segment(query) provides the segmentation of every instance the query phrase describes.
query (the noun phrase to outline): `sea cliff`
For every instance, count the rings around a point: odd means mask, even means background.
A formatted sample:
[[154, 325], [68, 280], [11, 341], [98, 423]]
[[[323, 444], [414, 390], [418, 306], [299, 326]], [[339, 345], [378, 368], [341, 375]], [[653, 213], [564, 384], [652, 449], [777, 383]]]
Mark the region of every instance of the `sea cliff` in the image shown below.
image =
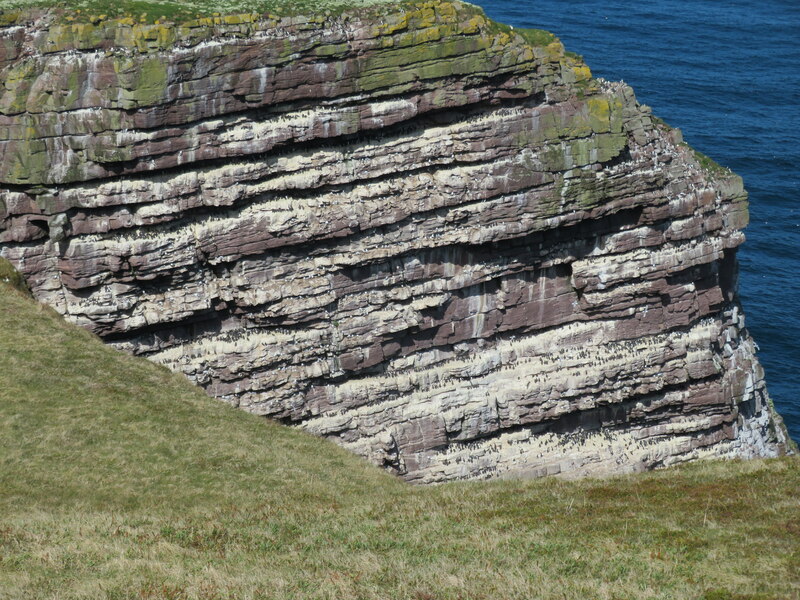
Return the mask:
[[310, 15], [231, 14], [156, 24], [121, 18], [69, 22], [57, 11], [32, 10], [4, 15], [0, 35], [0, 253], [18, 269], [37, 298], [114, 345], [182, 372], [222, 401], [325, 436], [416, 483], [505, 475], [582, 475], [637, 471], [703, 457], [777, 456], [792, 445], [771, 404], [737, 296], [736, 249], [744, 240], [748, 201], [739, 177], [693, 151], [622, 84], [593, 79], [587, 66], [546, 31], [514, 29], [492, 22], [475, 5], [441, 0]]

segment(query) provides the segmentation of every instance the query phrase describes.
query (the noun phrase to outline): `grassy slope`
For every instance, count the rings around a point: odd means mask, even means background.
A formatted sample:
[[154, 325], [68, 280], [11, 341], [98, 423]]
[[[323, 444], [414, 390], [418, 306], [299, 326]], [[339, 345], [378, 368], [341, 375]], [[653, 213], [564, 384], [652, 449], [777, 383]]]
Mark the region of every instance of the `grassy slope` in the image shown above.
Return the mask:
[[[604, 481], [565, 482], [556, 480], [454, 484], [426, 489], [410, 488], [328, 443], [216, 404], [183, 380], [154, 365], [120, 355], [3, 284], [0, 271], [0, 598], [470, 598], [764, 598], [800, 598], [800, 462], [794, 460], [699, 464], [683, 469]], [[111, 1], [0, 0], [0, 12], [31, 6], [63, 6], [77, 20], [128, 15], [150, 22], [161, 17], [188, 19], [216, 12], [314, 10], [386, 3], [390, 0], [133, 0]]]
[[121, 355], [0, 282], [0, 598], [612, 598], [797, 598], [800, 585], [800, 461], [793, 459], [739, 463], [703, 463], [680, 469], [602, 481], [503, 481], [411, 488], [330, 444], [216, 403], [179, 377], [145, 361]]

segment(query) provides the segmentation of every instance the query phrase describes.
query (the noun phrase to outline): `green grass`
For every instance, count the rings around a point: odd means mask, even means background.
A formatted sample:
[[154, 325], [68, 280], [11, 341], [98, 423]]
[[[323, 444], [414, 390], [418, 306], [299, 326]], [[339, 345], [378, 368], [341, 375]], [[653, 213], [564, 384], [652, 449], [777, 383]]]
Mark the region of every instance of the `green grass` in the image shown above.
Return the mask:
[[700, 165], [703, 169], [712, 174], [717, 174], [721, 175], [730, 174], [730, 169], [721, 165], [708, 156], [697, 150], [692, 149], [693, 154]]
[[790, 599], [800, 597], [800, 464], [797, 459], [697, 464], [684, 468], [616, 479], [569, 482], [555, 479], [451, 484], [429, 488], [410, 487], [327, 442], [224, 406], [158, 366], [117, 353], [4, 283], [0, 286], [0, 598], [224, 599], [238, 598], [502, 599], [507, 598], [590, 599]]
[[174, 21], [190, 20], [195, 18], [238, 13], [269, 13], [278, 14], [340, 12], [346, 9], [356, 9], [380, 5], [398, 6], [409, 2], [393, 2], [389, 0], [0, 0], [0, 14], [32, 8], [51, 8], [63, 11], [71, 20], [82, 21], [95, 20], [99, 17], [108, 18], [130, 17], [147, 22], [153, 22], [162, 18]]
[[519, 34], [532, 46], [545, 46], [556, 41], [555, 35], [547, 31], [539, 29], [532, 29], [516, 28], [515, 31]]

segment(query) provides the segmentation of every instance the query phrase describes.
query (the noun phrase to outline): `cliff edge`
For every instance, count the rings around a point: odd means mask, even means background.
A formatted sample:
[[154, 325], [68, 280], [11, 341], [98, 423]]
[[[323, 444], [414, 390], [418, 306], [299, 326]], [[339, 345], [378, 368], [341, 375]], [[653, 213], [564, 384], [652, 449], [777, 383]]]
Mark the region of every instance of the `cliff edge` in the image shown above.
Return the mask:
[[738, 299], [736, 249], [743, 241], [748, 206], [740, 178], [695, 152], [637, 101], [627, 85], [593, 79], [586, 65], [545, 31], [512, 29], [488, 20], [479, 8], [462, 2], [434, 1], [302, 15], [236, 14], [146, 24], [127, 17], [70, 22], [58, 11], [34, 9], [0, 16], [0, 253], [21, 272], [35, 297], [114, 345], [182, 372], [223, 401], [325, 436], [416, 483], [519, 474], [581, 475], [636, 471], [708, 456], [780, 456], [793, 446], [772, 407]]

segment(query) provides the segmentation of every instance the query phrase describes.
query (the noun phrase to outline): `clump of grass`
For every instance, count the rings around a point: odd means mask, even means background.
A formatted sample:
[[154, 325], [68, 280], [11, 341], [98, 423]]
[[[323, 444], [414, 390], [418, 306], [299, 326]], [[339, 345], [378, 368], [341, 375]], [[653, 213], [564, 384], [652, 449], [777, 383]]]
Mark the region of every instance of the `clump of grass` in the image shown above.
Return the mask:
[[695, 149], [692, 149], [694, 156], [702, 168], [712, 174], [717, 174], [722, 175], [730, 173], [731, 170], [721, 165], [705, 154]]
[[557, 41], [556, 35], [548, 31], [539, 29], [532, 29], [516, 28], [514, 31], [519, 34], [532, 46], [546, 46], [553, 42]]
[[213, 401], [180, 377], [146, 361], [120, 354], [4, 283], [0, 288], [0, 598], [218, 599], [223, 598], [507, 599], [514, 598], [678, 599], [691, 598], [797, 598], [800, 585], [800, 464], [796, 459], [698, 464], [678, 469], [605, 480], [567, 481], [555, 480], [456, 483], [430, 488], [413, 488], [323, 440], [269, 422]]
[[8, 260], [0, 257], [0, 284], [4, 284], [19, 291], [28, 292], [28, 289], [23, 277], [21, 275], [11, 264]]

